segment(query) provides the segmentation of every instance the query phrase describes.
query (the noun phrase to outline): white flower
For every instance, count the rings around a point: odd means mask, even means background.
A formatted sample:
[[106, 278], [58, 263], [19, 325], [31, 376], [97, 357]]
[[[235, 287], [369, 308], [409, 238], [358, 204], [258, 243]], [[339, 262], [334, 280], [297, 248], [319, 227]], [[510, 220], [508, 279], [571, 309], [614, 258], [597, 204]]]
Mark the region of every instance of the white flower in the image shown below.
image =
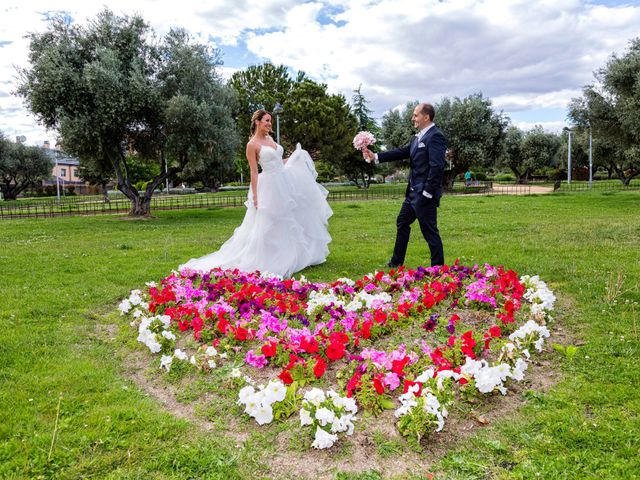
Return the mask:
[[270, 402], [271, 403], [277, 402], [281, 402], [286, 396], [286, 388], [283, 383], [279, 380], [271, 380], [267, 386], [266, 389], [267, 394], [266, 395]]
[[333, 423], [331, 430], [332, 433], [346, 432], [346, 435], [352, 435], [354, 430], [354, 426], [352, 421], [355, 417], [349, 414], [345, 414], [339, 417], [336, 417]]
[[143, 312], [141, 310], [137, 309], [135, 309], [132, 313], [133, 318], [137, 319], [138, 318], [143, 315]]
[[249, 399], [253, 397], [255, 393], [255, 390], [253, 386], [248, 385], [239, 390], [239, 397], [238, 404], [242, 404], [246, 405], [248, 403]]
[[157, 287], [157, 283], [153, 281], [149, 281], [151, 282], [146, 282], [145, 285], [151, 288], [155, 288]]
[[333, 423], [335, 416], [334, 412], [324, 407], [318, 409], [315, 413], [315, 417], [318, 421], [321, 426], [325, 426], [329, 423]]
[[448, 378], [452, 378], [457, 381], [458, 380], [459, 380], [461, 376], [457, 373], [452, 370], [442, 370], [438, 372], [437, 379], [437, 388], [439, 391], [443, 390], [444, 386], [443, 385], [444, 380]]
[[217, 350], [212, 346], [208, 346], [206, 350], [205, 349], [205, 354], [208, 356], [213, 356], [217, 355]]
[[346, 397], [343, 397], [344, 407], [346, 411], [354, 415], [357, 413], [358, 409], [355, 399]]
[[197, 362], [196, 361], [196, 357], [193, 355], [192, 355], [189, 360], [191, 364], [195, 366]]
[[215, 369], [217, 366], [216, 362], [213, 360], [208, 360], [208, 365], [210, 369]]
[[314, 387], [305, 394], [303, 399], [309, 402], [318, 407], [322, 402], [326, 400], [325, 394], [324, 394], [323, 390]]
[[312, 443], [312, 447], [320, 449], [330, 448], [337, 440], [337, 435], [329, 433], [317, 426], [314, 442]]
[[253, 416], [258, 424], [262, 425], [270, 423], [273, 419], [273, 413], [271, 405], [266, 404], [262, 404], [254, 410], [252, 417]]
[[173, 356], [169, 355], [162, 355], [160, 363], [160, 368], [164, 368], [168, 371], [170, 371], [171, 366], [173, 358]]
[[134, 305], [139, 305], [142, 301], [141, 295], [141, 291], [139, 290], [132, 290], [129, 299], [130, 304], [136, 306]]
[[185, 361], [188, 358], [186, 352], [180, 349], [175, 349], [174, 354], [174, 355], [177, 359]]
[[435, 370], [431, 368], [425, 371], [415, 379], [415, 382], [424, 383], [433, 377]]
[[242, 374], [241, 370], [238, 368], [233, 368], [230, 373], [230, 376], [233, 378], [239, 378]]
[[301, 426], [311, 425], [313, 422], [313, 420], [309, 411], [302, 407], [299, 413], [300, 417]]
[[163, 330], [162, 332], [162, 336], [167, 339], [170, 340], [176, 340], [176, 335], [171, 332], [172, 331], [167, 330]]
[[460, 369], [461, 374], [467, 377], [474, 377], [477, 373], [483, 366], [482, 361], [478, 361], [471, 358], [467, 357], [465, 364]]
[[123, 315], [129, 312], [132, 308], [131, 304], [128, 299], [123, 299], [125, 300], [122, 300], [118, 307], [121, 313], [121, 315]]

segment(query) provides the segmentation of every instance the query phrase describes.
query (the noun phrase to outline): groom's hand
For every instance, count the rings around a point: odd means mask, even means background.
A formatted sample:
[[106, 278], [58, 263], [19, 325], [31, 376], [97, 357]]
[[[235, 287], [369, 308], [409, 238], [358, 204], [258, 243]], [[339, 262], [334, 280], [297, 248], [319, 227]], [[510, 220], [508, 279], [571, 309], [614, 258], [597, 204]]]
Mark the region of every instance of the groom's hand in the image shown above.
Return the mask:
[[374, 159], [375, 155], [366, 147], [362, 150], [363, 156], [363, 157], [367, 162], [371, 162]]

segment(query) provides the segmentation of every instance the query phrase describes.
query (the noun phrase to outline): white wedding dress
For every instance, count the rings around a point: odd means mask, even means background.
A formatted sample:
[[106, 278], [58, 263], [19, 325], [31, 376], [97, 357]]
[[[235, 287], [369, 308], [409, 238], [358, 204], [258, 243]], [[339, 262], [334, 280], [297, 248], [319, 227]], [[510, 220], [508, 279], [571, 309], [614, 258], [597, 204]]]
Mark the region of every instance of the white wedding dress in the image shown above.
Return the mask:
[[250, 188], [246, 204], [247, 210], [242, 223], [218, 251], [189, 261], [179, 267], [180, 272], [187, 269], [205, 273], [216, 267], [235, 268], [247, 272], [259, 271], [264, 274], [272, 274], [288, 277], [308, 266], [323, 263], [328, 255], [328, 245], [331, 240], [328, 230], [328, 219], [333, 213], [326, 199], [328, 191], [315, 181], [317, 175], [311, 156], [299, 146], [285, 164], [283, 160], [283, 147], [278, 144], [276, 149], [262, 145], [259, 155], [259, 163], [262, 169], [257, 182], [258, 209], [253, 206], [253, 196]]

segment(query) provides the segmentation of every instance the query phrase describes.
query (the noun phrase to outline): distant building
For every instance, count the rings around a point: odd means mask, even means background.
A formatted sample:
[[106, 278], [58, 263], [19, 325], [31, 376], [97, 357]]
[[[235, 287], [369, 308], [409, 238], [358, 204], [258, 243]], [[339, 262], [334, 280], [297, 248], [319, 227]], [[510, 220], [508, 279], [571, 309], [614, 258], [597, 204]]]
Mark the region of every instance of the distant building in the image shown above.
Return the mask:
[[85, 187], [85, 182], [80, 179], [79, 174], [79, 169], [80, 161], [76, 158], [71, 156], [60, 150], [50, 148], [49, 142], [45, 140], [43, 147], [44, 151], [50, 158], [52, 165], [52, 178], [44, 181], [42, 186], [56, 185], [58, 181], [61, 187], [73, 186], [81, 190]]

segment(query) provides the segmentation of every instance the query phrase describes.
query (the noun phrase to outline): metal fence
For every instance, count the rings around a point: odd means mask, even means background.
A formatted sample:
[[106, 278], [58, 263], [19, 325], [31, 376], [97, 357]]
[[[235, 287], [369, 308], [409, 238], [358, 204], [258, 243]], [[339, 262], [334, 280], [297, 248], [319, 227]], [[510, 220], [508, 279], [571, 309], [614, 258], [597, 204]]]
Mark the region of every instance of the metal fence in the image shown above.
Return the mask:
[[[58, 202], [54, 200], [24, 201], [13, 202], [9, 205], [3, 205], [0, 201], [0, 219], [37, 218], [128, 213], [131, 207], [129, 199], [122, 197], [113, 199], [109, 202], [105, 202], [101, 198], [92, 197], [85, 199], [79, 196]], [[206, 194], [178, 195], [158, 195], [151, 198], [151, 211], [182, 209], [223, 207], [238, 207], [244, 205], [246, 198], [246, 192], [240, 192], [230, 195]], [[405, 193], [405, 185], [388, 187], [363, 189], [339, 189], [329, 191], [328, 198], [329, 202], [348, 201], [361, 201], [390, 198], [402, 198]], [[494, 185], [490, 182], [477, 182], [470, 186], [456, 185], [454, 189], [445, 191], [446, 195], [497, 195], [530, 194], [530, 187], [526, 185]]]
[[554, 186], [554, 191], [565, 192], [592, 191], [615, 191], [636, 190], [640, 190], [640, 179], [633, 179], [629, 185], [625, 185], [619, 180], [597, 180], [593, 181], [591, 187], [587, 181], [574, 181], [570, 184], [565, 181], [557, 181]]

